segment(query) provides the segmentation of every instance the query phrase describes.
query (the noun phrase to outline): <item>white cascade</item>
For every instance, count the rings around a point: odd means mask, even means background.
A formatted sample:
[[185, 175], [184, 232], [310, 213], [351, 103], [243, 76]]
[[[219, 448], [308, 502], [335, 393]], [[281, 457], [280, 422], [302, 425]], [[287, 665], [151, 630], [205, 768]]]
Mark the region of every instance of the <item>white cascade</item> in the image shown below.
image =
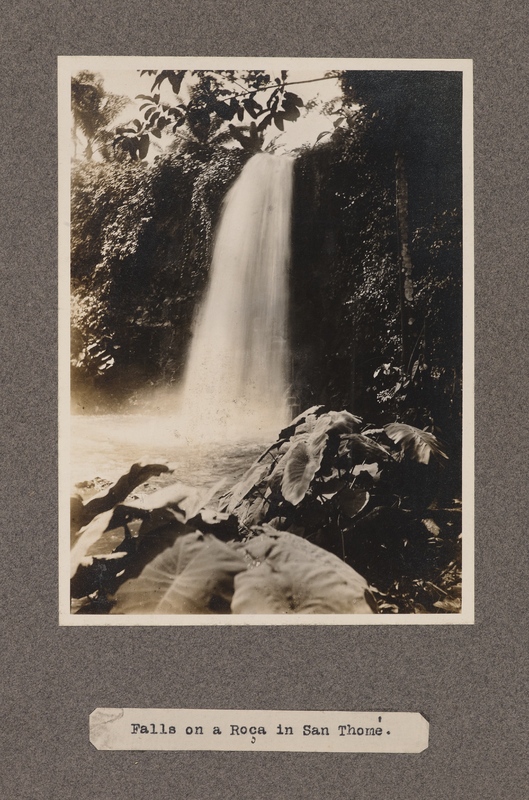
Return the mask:
[[288, 276], [290, 253], [293, 158], [260, 153], [249, 160], [226, 196], [215, 239], [209, 284], [197, 318], [184, 378], [181, 405], [181, 421], [189, 436], [204, 435], [210, 438], [244, 438], [277, 433], [288, 419], [288, 344], [287, 340]]

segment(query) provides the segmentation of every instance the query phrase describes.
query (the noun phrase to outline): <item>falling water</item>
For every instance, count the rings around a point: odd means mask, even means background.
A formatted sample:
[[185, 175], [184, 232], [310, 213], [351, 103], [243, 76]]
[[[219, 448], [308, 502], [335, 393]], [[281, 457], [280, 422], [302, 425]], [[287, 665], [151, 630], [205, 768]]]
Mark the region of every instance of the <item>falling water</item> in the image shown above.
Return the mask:
[[277, 433], [288, 417], [287, 276], [290, 254], [291, 211], [293, 159], [261, 153], [250, 159], [227, 194], [216, 236], [208, 289], [198, 316], [187, 364], [182, 397], [182, 416], [186, 430], [219, 438]]

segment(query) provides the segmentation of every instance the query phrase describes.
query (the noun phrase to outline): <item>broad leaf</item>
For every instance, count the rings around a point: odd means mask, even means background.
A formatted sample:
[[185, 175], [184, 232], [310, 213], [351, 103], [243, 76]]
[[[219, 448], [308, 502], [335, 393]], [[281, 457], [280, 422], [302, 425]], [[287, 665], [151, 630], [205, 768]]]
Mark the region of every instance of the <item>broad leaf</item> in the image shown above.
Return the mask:
[[442, 600], [437, 601], [433, 603], [434, 606], [441, 609], [443, 611], [450, 613], [460, 613], [462, 609], [461, 599], [457, 598], [446, 597]]
[[180, 91], [181, 85], [186, 72], [185, 70], [174, 73], [169, 72], [168, 76], [167, 76], [171, 85], [173, 92], [178, 95]]
[[292, 421], [289, 425], [280, 432], [279, 437], [281, 439], [288, 438], [293, 435], [298, 425], [306, 420], [308, 416], [319, 416], [323, 413], [324, 405], [315, 405], [300, 414], [295, 418]]
[[362, 422], [361, 418], [352, 414], [345, 410], [339, 412], [335, 411], [329, 411], [327, 416], [328, 416], [331, 422], [329, 429], [338, 432], [351, 433], [358, 429]]
[[380, 480], [380, 473], [377, 463], [371, 463], [369, 464], [358, 464], [354, 467], [351, 474], [355, 477], [365, 476], [369, 475], [374, 484]]
[[209, 534], [194, 533], [182, 537], [147, 565], [139, 577], [123, 584], [115, 595], [116, 604], [110, 613], [117, 614], [146, 614], [150, 613], [169, 614], [208, 614], [228, 610], [233, 593], [233, 581], [235, 574], [247, 568], [243, 554], [234, 547], [221, 542]]
[[304, 103], [302, 99], [296, 94], [292, 92], [286, 91], [284, 95], [285, 100], [286, 100], [290, 103], [294, 103], [295, 105], [300, 107], [304, 105]]
[[284, 131], [284, 113], [282, 112], [276, 112], [273, 117], [274, 123], [278, 129], [278, 130], [283, 131]]
[[289, 451], [283, 458], [285, 462], [284, 472], [281, 487], [284, 498], [293, 505], [298, 505], [304, 497], [309, 488], [311, 482], [320, 465], [320, 461], [313, 457], [309, 448], [304, 441], [299, 441], [294, 443]]
[[359, 464], [386, 461], [391, 457], [386, 449], [368, 437], [362, 434], [347, 434], [341, 436], [339, 452], [340, 456], [348, 456], [349, 463]]
[[326, 480], [323, 479], [316, 481], [312, 487], [313, 491], [317, 496], [321, 496], [325, 499], [330, 499], [336, 495], [341, 490], [345, 488], [346, 483], [344, 479], [334, 476]]
[[259, 496], [245, 508], [239, 513], [239, 518], [242, 525], [247, 528], [262, 523], [265, 517], [269, 504], [265, 498]]
[[144, 134], [140, 137], [139, 144], [139, 150], [138, 154], [140, 159], [144, 159], [147, 155], [149, 150], [150, 138], [148, 134]]
[[240, 480], [230, 491], [220, 506], [222, 511], [233, 513], [239, 504], [270, 472], [271, 467], [269, 463], [264, 462], [255, 462], [247, 471]]
[[85, 528], [81, 529], [79, 537], [70, 552], [70, 577], [74, 576], [82, 560], [86, 555], [90, 547], [98, 541], [106, 530], [113, 514], [113, 508], [93, 518]]
[[163, 508], [169, 508], [183, 512], [184, 521], [188, 521], [207, 505], [224, 483], [223, 479], [212, 487], [199, 489], [177, 482], [148, 495], [141, 500], [131, 501], [127, 506], [146, 511]]
[[274, 530], [271, 526], [263, 526], [263, 533], [245, 544], [244, 549], [254, 560], [255, 566], [237, 574], [234, 581], [235, 591], [231, 604], [232, 614], [267, 614], [271, 613], [288, 614], [296, 613], [301, 614], [372, 614], [374, 606], [367, 583], [364, 578], [337, 557], [299, 537], [287, 532]]
[[438, 459], [447, 459], [448, 457], [441, 448], [439, 443], [435, 436], [428, 432], [403, 423], [392, 423], [385, 426], [385, 431], [388, 437], [397, 443], [400, 443], [402, 452], [412, 459], [419, 463], [428, 464], [432, 455]]
[[238, 522], [237, 517], [232, 514], [223, 513], [211, 508], [206, 508], [201, 510], [194, 516], [188, 519], [188, 525], [193, 527], [203, 533], [212, 533], [219, 538], [225, 539], [232, 539], [236, 537], [238, 532]]
[[335, 496], [342, 512], [350, 518], [357, 516], [366, 506], [369, 502], [370, 496], [368, 492], [362, 489], [353, 488], [349, 488], [341, 491]]

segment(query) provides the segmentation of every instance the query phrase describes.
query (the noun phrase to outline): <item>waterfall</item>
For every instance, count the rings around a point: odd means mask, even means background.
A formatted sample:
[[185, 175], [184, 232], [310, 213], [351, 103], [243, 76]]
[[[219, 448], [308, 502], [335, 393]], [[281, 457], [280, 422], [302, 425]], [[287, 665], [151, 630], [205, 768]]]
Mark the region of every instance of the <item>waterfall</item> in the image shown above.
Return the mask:
[[293, 158], [260, 153], [249, 160], [226, 196], [215, 240], [209, 283], [196, 323], [183, 384], [182, 415], [186, 428], [196, 434], [203, 431], [216, 438], [276, 434], [288, 418], [287, 275], [290, 255]]

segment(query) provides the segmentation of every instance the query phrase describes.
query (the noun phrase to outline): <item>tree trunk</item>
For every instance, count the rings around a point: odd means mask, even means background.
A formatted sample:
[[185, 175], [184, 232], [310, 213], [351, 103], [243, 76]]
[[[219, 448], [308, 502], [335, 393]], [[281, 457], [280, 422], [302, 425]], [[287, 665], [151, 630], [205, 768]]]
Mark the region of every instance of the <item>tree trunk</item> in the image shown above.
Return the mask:
[[403, 154], [397, 151], [395, 161], [395, 199], [398, 242], [399, 284], [401, 331], [402, 365], [404, 371], [408, 371], [412, 339], [415, 326], [413, 303], [412, 261], [409, 244], [408, 199], [408, 184]]

